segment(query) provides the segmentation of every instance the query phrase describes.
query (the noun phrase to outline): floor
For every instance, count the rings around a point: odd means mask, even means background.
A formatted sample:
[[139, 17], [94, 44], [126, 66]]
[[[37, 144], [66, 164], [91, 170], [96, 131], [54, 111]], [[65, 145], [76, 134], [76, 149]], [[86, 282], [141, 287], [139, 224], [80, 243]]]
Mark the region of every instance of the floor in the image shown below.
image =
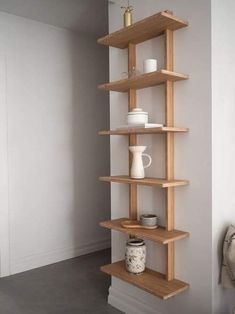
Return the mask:
[[99, 267], [110, 262], [110, 250], [106, 250], [94, 253], [47, 266], [5, 278], [0, 279], [0, 314], [118, 314], [122, 313], [107, 304], [107, 299], [108, 289], [110, 285], [110, 278], [99, 271]]

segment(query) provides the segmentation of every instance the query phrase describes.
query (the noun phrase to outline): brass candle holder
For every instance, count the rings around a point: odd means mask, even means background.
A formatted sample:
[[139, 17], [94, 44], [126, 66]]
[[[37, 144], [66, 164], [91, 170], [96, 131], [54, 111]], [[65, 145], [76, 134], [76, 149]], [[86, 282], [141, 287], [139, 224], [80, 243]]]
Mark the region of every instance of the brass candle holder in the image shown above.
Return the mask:
[[129, 0], [128, 0], [128, 4], [127, 7], [122, 6], [122, 7], [120, 8], [125, 9], [124, 16], [123, 14], [124, 27], [128, 27], [128, 26], [132, 25], [132, 17], [133, 5], [132, 7], [129, 3]]

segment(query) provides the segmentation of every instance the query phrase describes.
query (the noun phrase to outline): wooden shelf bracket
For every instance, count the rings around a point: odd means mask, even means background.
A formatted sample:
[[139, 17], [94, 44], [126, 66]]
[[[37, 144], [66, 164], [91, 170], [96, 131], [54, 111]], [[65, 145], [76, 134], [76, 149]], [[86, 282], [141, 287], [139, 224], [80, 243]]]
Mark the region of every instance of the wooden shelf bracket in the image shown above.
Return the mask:
[[[174, 125], [174, 83], [167, 80], [165, 90], [165, 124], [170, 127]], [[166, 179], [170, 180], [174, 179], [174, 133], [166, 133]], [[174, 187], [170, 187], [166, 189], [166, 227], [168, 231], [172, 231], [174, 228]], [[165, 54], [166, 58], [165, 62], [165, 66], [167, 70], [173, 71], [173, 31], [168, 29], [165, 32]], [[168, 281], [173, 280], [174, 278], [174, 243], [169, 243], [166, 248], [166, 277]]]
[[[135, 220], [137, 219], [137, 185], [135, 184], [130, 184], [129, 189], [129, 218]], [[136, 67], [136, 45], [134, 44], [129, 44], [128, 47], [128, 73], [134, 68], [132, 67]], [[132, 111], [134, 107], [135, 109], [136, 107], [136, 90], [132, 89], [130, 89], [128, 93], [128, 111]], [[129, 146], [133, 146], [137, 145], [137, 135], [135, 134], [130, 134], [129, 137]], [[129, 174], [130, 176], [130, 172], [132, 160], [132, 155], [129, 151]]]

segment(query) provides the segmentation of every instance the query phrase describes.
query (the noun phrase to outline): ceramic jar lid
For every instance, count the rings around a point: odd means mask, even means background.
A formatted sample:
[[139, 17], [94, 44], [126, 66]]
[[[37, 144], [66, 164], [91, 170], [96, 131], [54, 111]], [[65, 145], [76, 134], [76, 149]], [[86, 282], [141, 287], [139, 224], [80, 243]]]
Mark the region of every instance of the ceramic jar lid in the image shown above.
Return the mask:
[[128, 115], [148, 115], [148, 113], [143, 111], [143, 109], [139, 108], [134, 108], [132, 111], [128, 112]]
[[136, 238], [136, 239], [129, 240], [127, 243], [127, 245], [132, 246], [138, 247], [141, 246], [145, 245], [145, 244], [144, 240]]

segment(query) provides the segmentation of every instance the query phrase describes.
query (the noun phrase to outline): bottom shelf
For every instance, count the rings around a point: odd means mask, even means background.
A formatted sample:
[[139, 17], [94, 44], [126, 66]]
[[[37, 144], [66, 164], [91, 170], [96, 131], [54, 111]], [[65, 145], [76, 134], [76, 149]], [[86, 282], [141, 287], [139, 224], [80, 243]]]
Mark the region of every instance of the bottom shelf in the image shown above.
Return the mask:
[[137, 275], [127, 272], [125, 268], [125, 261], [120, 261], [115, 263], [107, 265], [101, 267], [101, 271], [112, 276], [116, 277], [148, 292], [164, 300], [174, 296], [180, 293], [189, 288], [189, 284], [188, 284], [176, 279], [169, 281], [165, 280], [165, 276], [160, 273], [146, 268], [145, 272], [139, 275]]

